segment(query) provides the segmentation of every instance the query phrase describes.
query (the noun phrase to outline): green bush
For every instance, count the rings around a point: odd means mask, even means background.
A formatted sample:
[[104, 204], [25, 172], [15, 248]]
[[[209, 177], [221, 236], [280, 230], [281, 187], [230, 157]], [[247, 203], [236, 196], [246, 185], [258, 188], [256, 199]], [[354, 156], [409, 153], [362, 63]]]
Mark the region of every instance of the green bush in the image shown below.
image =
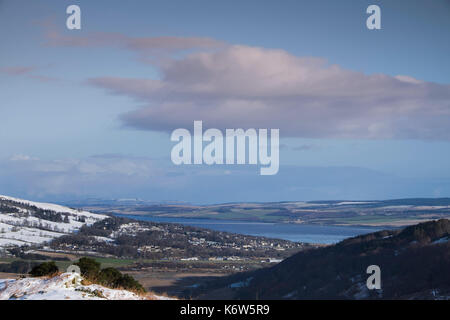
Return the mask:
[[102, 264], [91, 258], [84, 257], [74, 264], [80, 267], [81, 274], [88, 280], [92, 282], [97, 283], [104, 286], [112, 288], [121, 288], [132, 291], [140, 293], [144, 293], [145, 291], [144, 287], [130, 275], [124, 274], [124, 275], [116, 269], [111, 267], [100, 269], [101, 265]]
[[98, 276], [98, 282], [103, 285], [108, 287], [115, 288], [122, 288], [128, 290], [139, 292], [145, 292], [145, 290], [140, 283], [131, 276], [127, 274], [123, 274], [115, 268], [106, 268], [101, 270]]
[[100, 284], [111, 287], [117, 287], [117, 283], [119, 282], [122, 277], [122, 276], [121, 272], [114, 268], [106, 268], [101, 270], [98, 276], [98, 280]]
[[54, 261], [49, 261], [51, 262], [45, 262], [37, 266], [36, 266], [30, 271], [30, 275], [37, 277], [44, 276], [53, 275], [59, 272], [59, 270]]
[[136, 280], [131, 276], [127, 274], [124, 274], [117, 282], [117, 287], [123, 288], [129, 290], [141, 293], [145, 293], [145, 288]]
[[100, 271], [100, 268], [101, 264], [95, 260], [91, 258], [83, 257], [84, 258], [80, 258], [78, 262], [74, 264], [76, 265], [80, 268], [81, 274], [86, 278], [92, 281], [96, 280], [97, 277]]

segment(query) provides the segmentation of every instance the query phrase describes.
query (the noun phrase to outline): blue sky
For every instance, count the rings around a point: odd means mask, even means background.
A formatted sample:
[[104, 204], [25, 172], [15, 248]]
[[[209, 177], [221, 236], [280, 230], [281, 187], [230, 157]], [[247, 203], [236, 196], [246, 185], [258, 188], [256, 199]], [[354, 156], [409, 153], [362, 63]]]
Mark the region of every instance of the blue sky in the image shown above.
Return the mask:
[[[98, 197], [108, 198], [137, 197], [155, 201], [174, 200], [202, 203], [236, 201], [339, 199], [374, 199], [423, 196], [450, 196], [450, 60], [450, 0], [421, 1], [177, 1], [0, 1], [0, 35], [2, 42], [0, 58], [0, 111], [3, 119], [0, 130], [3, 146], [0, 150], [0, 193], [30, 198], [61, 201], [75, 198]], [[168, 133], [178, 123], [192, 129], [190, 113], [218, 126], [279, 127], [281, 136], [280, 173], [273, 177], [259, 177], [255, 167], [174, 167], [170, 161], [171, 142]], [[66, 6], [77, 3], [82, 9], [82, 31], [65, 29]], [[382, 30], [370, 31], [365, 26], [367, 6], [376, 2], [382, 9]], [[234, 118], [231, 111], [238, 103], [244, 109], [256, 105], [263, 114], [244, 122], [247, 112]], [[212, 84], [213, 98], [192, 91], [195, 85]], [[172, 88], [168, 91], [155, 89], [154, 82]]]

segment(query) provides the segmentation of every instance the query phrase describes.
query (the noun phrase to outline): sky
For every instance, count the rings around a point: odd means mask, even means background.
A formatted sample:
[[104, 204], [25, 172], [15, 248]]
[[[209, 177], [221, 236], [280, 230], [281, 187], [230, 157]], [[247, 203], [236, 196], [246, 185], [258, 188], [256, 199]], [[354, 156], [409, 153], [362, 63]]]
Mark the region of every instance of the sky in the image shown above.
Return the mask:
[[[150, 1], [0, 0], [0, 36], [2, 40], [0, 54], [0, 193], [34, 200], [59, 201], [92, 198], [138, 198], [153, 201], [181, 201], [201, 204], [241, 201], [326, 200], [330, 199], [363, 200], [415, 197], [450, 197], [450, 36], [450, 0], [409, 0], [233, 1]], [[255, 165], [174, 165], [169, 157], [175, 142], [170, 141], [170, 132], [177, 128], [193, 129], [193, 120], [201, 120], [208, 128], [280, 128], [280, 169], [276, 176], [261, 176]], [[381, 7], [381, 31], [366, 28], [367, 7], [373, 3]], [[74, 3], [81, 8], [81, 30], [68, 30], [66, 8]]]

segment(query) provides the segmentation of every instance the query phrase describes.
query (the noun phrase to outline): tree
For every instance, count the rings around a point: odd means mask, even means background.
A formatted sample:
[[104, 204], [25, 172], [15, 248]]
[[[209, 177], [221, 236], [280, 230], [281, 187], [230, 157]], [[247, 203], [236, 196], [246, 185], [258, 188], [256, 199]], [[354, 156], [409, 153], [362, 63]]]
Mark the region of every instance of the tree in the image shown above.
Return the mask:
[[125, 289], [141, 293], [145, 292], [145, 290], [143, 286], [136, 280], [131, 276], [127, 274], [125, 274], [116, 282], [116, 287], [121, 287]]
[[121, 272], [114, 268], [109, 267], [101, 270], [98, 276], [98, 281], [103, 285], [110, 287], [117, 287], [120, 280], [121, 280], [122, 276]]
[[79, 261], [74, 264], [80, 267], [81, 274], [88, 279], [93, 280], [97, 278], [100, 271], [100, 269], [101, 263], [100, 263], [93, 259], [91, 258], [83, 257], [79, 259]]
[[35, 277], [48, 276], [53, 275], [59, 272], [59, 270], [54, 261], [49, 261], [51, 262], [45, 262], [39, 265], [34, 267], [30, 272], [30, 276], [31, 275]]
[[132, 276], [125, 274], [124, 275], [116, 269], [111, 267], [102, 269], [100, 270], [101, 265], [102, 264], [91, 258], [84, 257], [74, 264], [79, 266], [82, 275], [87, 279], [93, 282], [112, 288], [121, 288], [134, 291], [138, 293], [144, 293], [145, 291], [144, 287], [136, 280]]

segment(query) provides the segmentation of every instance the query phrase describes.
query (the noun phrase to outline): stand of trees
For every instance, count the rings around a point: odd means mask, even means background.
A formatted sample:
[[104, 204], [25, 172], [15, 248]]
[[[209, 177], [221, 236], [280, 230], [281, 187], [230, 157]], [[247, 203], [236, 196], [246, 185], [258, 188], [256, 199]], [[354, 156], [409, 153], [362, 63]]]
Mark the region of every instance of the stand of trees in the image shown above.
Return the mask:
[[101, 269], [101, 264], [94, 259], [85, 257], [84, 257], [74, 264], [80, 267], [81, 274], [88, 280], [94, 283], [97, 283], [104, 286], [117, 289], [124, 289], [139, 293], [144, 293], [145, 291], [144, 287], [137, 281], [131, 276], [127, 274], [123, 274], [115, 268], [108, 267], [110, 268]]

